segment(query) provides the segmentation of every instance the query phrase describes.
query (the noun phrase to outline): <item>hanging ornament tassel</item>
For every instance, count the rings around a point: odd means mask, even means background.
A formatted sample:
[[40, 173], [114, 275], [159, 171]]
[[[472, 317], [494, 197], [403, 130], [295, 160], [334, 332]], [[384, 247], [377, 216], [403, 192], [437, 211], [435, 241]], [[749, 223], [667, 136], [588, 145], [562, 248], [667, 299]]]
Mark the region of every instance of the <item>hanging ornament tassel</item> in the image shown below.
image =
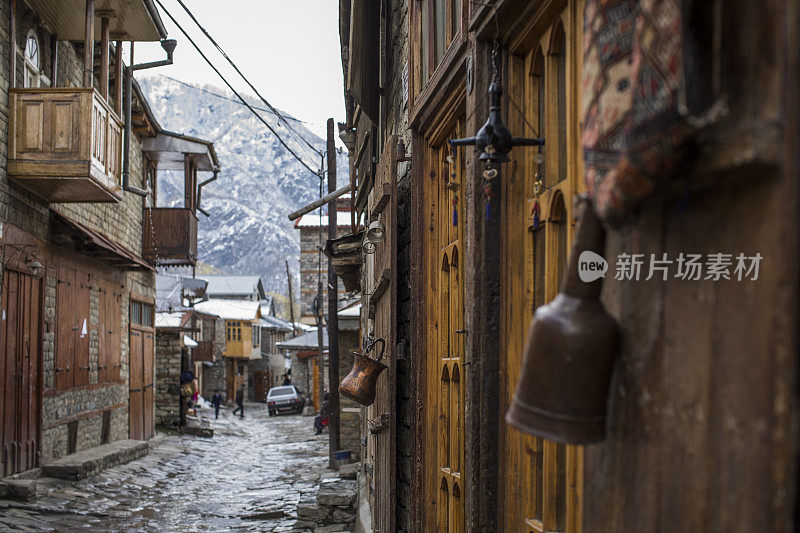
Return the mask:
[[485, 200], [485, 217], [487, 221], [491, 218], [491, 206], [492, 190], [491, 181], [486, 180], [484, 184]]
[[452, 202], [453, 208], [453, 217], [452, 215], [453, 226], [457, 226], [458, 224], [458, 195], [454, 195]]
[[533, 221], [533, 230], [535, 231], [539, 229], [540, 225], [540, 206], [538, 201], [535, 201], [532, 209]]

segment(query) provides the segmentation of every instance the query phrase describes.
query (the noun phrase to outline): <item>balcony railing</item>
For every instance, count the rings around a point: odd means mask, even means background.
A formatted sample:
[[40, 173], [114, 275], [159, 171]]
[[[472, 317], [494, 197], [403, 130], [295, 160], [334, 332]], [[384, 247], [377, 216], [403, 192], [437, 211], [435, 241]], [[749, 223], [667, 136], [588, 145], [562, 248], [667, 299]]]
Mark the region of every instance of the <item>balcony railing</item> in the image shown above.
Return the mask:
[[199, 341], [197, 347], [192, 348], [192, 359], [194, 363], [201, 362], [214, 362], [214, 343], [210, 341]]
[[121, 119], [94, 88], [10, 88], [9, 95], [10, 102], [8, 173], [9, 179], [52, 203], [99, 202], [118, 202], [121, 198], [122, 138], [123, 124]]
[[187, 208], [145, 208], [143, 224], [144, 228], [143, 256], [148, 260], [157, 265], [168, 266], [195, 265], [197, 258], [197, 218], [193, 211]]

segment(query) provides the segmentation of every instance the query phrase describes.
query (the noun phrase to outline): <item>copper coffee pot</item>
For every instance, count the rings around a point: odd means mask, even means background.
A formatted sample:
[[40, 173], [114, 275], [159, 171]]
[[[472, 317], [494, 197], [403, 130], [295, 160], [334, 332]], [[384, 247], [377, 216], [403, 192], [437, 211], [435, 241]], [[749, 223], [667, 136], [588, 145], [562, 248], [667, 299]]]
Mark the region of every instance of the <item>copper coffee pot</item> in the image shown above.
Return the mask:
[[619, 335], [617, 323], [611, 315], [606, 312], [599, 299], [603, 281], [602, 277], [586, 282], [581, 280], [579, 273], [581, 253], [587, 251], [600, 255], [604, 252], [605, 233], [587, 196], [583, 196], [578, 200], [582, 205], [580, 221], [572, 248], [565, 280], [557, 297], [550, 303], [537, 309], [532, 320], [525, 346], [525, 354], [521, 376], [515, 396], [506, 417], [508, 423], [528, 433], [564, 443], [583, 444], [601, 441], [605, 435], [606, 406], [614, 360], [619, 348]]
[[[343, 396], [365, 406], [370, 406], [375, 400], [378, 376], [388, 367], [381, 362], [384, 355], [385, 342], [382, 338], [378, 338], [367, 346], [364, 355], [354, 351], [354, 362], [353, 369], [342, 381], [339, 386], [339, 393]], [[380, 356], [376, 359], [370, 359], [369, 354], [377, 343], [381, 344]]]

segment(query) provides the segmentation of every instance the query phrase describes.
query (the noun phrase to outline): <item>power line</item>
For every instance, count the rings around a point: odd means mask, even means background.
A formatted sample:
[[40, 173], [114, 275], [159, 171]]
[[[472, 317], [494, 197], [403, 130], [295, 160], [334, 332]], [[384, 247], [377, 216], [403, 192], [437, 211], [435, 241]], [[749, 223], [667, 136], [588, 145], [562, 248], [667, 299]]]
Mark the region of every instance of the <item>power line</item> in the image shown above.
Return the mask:
[[273, 106], [261, 95], [257, 89], [247, 78], [216, 41], [209, 33], [199, 22], [194, 15], [183, 2], [182, 0], [176, 0], [178, 3], [202, 32], [211, 42], [234, 69], [267, 107], [286, 124], [287, 128], [291, 131], [317, 154], [321, 156], [323, 151], [318, 150], [297, 132], [296, 132], [278, 110]]
[[155, 0], [161, 8], [189, 41], [200, 55], [228, 87], [251, 112], [277, 137], [279, 141], [286, 149], [293, 156], [308, 170], [322, 179], [322, 173], [313, 169], [301, 159], [299, 155], [295, 153], [261, 115], [257, 113], [253, 107], [239, 94], [222, 74], [203, 52], [182, 26], [178, 23], [174, 16], [165, 8], [161, 0]]
[[[176, 83], [186, 86], [186, 87], [221, 99], [229, 101], [238, 105], [243, 105], [241, 101], [235, 99], [213, 91], [208, 90], [163, 74], [158, 73], [157, 75], [170, 80]], [[289, 116], [287, 119], [298, 123], [311, 125], [319, 127], [318, 124], [306, 121]], [[275, 115], [274, 113], [268, 109], [256, 106], [252, 106], [254, 109]]]

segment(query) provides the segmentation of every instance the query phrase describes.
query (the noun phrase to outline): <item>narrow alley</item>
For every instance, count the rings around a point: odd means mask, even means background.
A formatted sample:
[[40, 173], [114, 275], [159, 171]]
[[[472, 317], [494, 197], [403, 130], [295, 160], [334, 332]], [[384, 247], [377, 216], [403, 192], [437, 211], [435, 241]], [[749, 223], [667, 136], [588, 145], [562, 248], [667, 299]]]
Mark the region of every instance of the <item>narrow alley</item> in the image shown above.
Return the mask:
[[296, 520], [295, 508], [302, 496], [312, 492], [327, 464], [327, 435], [314, 436], [313, 418], [294, 415], [269, 417], [264, 404], [245, 404], [245, 419], [234, 417], [229, 409], [221, 411], [219, 420], [213, 420], [211, 409], [201, 410], [210, 419], [215, 432], [212, 439], [190, 436], [160, 436], [147, 456], [76, 483], [53, 479], [39, 479], [38, 498], [34, 504], [0, 501], [0, 529], [22, 530], [159, 531], [289, 531]]

